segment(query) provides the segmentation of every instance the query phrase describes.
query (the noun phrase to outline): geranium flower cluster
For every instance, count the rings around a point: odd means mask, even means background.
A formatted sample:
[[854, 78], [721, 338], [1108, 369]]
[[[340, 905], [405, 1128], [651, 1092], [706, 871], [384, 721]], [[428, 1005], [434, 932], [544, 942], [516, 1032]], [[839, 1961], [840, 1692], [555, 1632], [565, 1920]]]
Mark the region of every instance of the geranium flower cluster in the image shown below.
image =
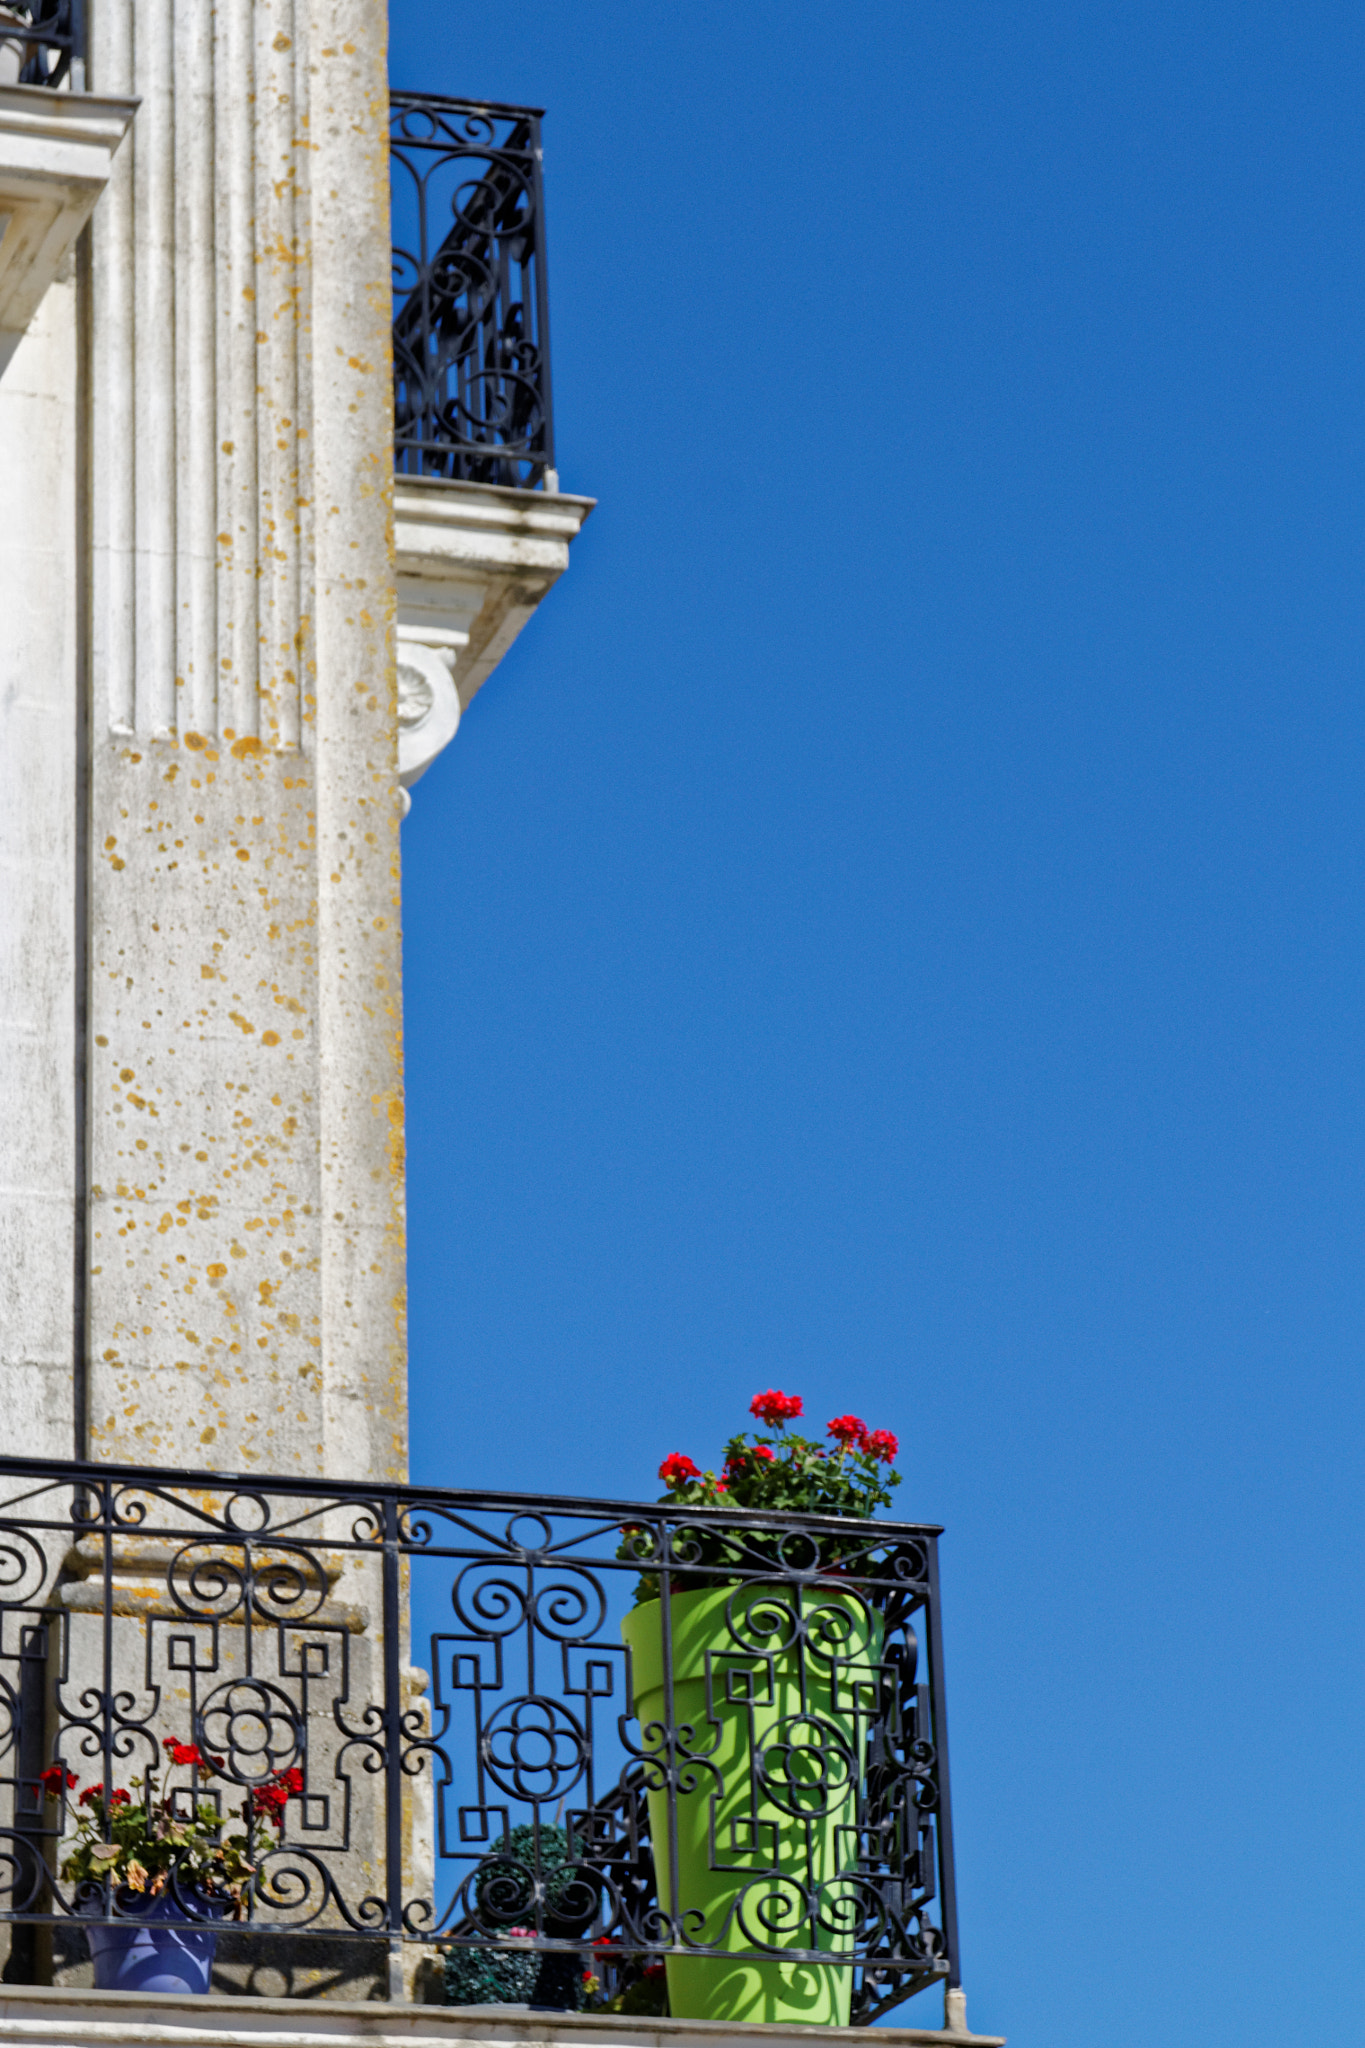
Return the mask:
[[[166, 1786], [158, 1797], [154, 1771], [131, 1781], [132, 1790], [95, 1783], [82, 1790], [76, 1803], [75, 1835], [60, 1870], [64, 1880], [86, 1887], [112, 1885], [116, 1890], [157, 1896], [168, 1890], [183, 1903], [197, 1894], [229, 1899], [239, 1917], [245, 1884], [254, 1874], [252, 1830], [259, 1820], [282, 1830], [286, 1804], [305, 1789], [302, 1772], [294, 1766], [249, 1789], [240, 1809], [245, 1832], [226, 1832], [218, 1803], [196, 1798], [193, 1788]], [[225, 1771], [224, 1759], [202, 1751], [198, 1745], [168, 1737], [163, 1740], [167, 1769], [190, 1770], [210, 1778]], [[79, 1778], [59, 1761], [38, 1774], [45, 1797], [58, 1802], [79, 1785]]]
[[303, 1773], [295, 1766], [277, 1772], [266, 1782], [252, 1788], [250, 1795], [251, 1812], [254, 1816], [264, 1818], [281, 1830], [284, 1824], [284, 1811], [289, 1798], [301, 1794], [304, 1787]]
[[169, 1737], [164, 1739], [162, 1744], [172, 1765], [179, 1767], [195, 1768], [210, 1772], [222, 1772], [225, 1767], [223, 1759], [202, 1754], [195, 1744], [183, 1744]]
[[583, 1971], [581, 1981], [587, 2010], [630, 2015], [662, 2016], [666, 2005], [665, 1965], [657, 1959], [639, 1965], [638, 1960], [625, 1954], [611, 1936], [604, 1935], [593, 1939], [591, 1965], [613, 1963], [617, 1971], [615, 1994], [609, 1997], [604, 1994], [604, 1981], [597, 1968], [591, 1966]]
[[[98, 1782], [81, 1791], [78, 1804], [82, 1806], [92, 1806], [102, 1801], [105, 1789], [102, 1782]], [[108, 1794], [108, 1805], [112, 1809], [131, 1804], [131, 1793], [123, 1788], [115, 1788]]]
[[893, 1464], [899, 1449], [898, 1437], [886, 1430], [868, 1431], [865, 1424], [855, 1416], [847, 1415], [834, 1418], [827, 1425], [828, 1433], [846, 1447], [870, 1454], [888, 1464]]
[[799, 1418], [803, 1412], [803, 1397], [789, 1395], [777, 1390], [770, 1390], [754, 1397], [750, 1404], [750, 1413], [757, 1419], [777, 1428], [782, 1428], [788, 1420]]
[[700, 1470], [691, 1458], [683, 1454], [675, 1453], [666, 1458], [659, 1469], [659, 1478], [670, 1487], [681, 1485], [692, 1479], [700, 1477]]
[[658, 1475], [669, 1490], [664, 1501], [690, 1507], [764, 1508], [866, 1517], [889, 1503], [891, 1490], [900, 1483], [900, 1475], [892, 1469], [899, 1450], [898, 1437], [886, 1429], [869, 1430], [861, 1418], [850, 1414], [833, 1417], [826, 1428], [833, 1447], [790, 1433], [786, 1424], [803, 1416], [803, 1397], [772, 1388], [753, 1397], [749, 1411], [771, 1434], [740, 1433], [729, 1440], [721, 1473], [700, 1469], [690, 1456], [676, 1451], [663, 1460]]

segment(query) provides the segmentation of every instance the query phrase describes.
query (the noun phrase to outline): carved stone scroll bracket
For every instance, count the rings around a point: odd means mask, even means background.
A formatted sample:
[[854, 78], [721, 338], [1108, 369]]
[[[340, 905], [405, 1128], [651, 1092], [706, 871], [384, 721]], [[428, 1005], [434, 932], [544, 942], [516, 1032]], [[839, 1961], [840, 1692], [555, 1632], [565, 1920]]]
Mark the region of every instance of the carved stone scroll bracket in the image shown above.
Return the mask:
[[568, 564], [570, 544], [594, 505], [591, 499], [559, 493], [399, 475], [394, 486], [398, 621], [400, 781], [406, 792], [454, 735], [460, 717]]
[[456, 648], [429, 645], [400, 629], [398, 645], [398, 756], [405, 815], [410, 807], [409, 791], [456, 735], [462, 710], [454, 675]]

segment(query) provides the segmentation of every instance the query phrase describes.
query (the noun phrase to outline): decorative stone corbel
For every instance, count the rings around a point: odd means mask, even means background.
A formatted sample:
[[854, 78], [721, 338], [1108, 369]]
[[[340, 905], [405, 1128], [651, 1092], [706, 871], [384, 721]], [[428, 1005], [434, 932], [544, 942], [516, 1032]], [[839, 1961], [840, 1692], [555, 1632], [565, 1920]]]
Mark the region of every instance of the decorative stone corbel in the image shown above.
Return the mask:
[[568, 563], [569, 544], [594, 506], [591, 499], [563, 494], [398, 475], [394, 481], [398, 619], [399, 713], [399, 779], [406, 792], [454, 736], [460, 716]]
[[36, 86], [0, 85], [0, 374], [4, 368], [109, 180], [116, 152], [132, 120], [139, 102]]
[[399, 781], [404, 793], [403, 810], [406, 817], [412, 801], [407, 793], [455, 736], [462, 711], [454, 677], [455, 649], [434, 647], [399, 631], [397, 655], [398, 689], [398, 747]]

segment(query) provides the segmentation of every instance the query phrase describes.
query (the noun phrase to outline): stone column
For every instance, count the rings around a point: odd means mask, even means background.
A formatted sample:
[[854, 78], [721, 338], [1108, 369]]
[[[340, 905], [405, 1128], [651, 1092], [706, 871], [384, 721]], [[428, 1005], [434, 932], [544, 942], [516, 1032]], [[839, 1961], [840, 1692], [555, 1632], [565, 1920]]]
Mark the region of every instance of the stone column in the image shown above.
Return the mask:
[[78, 922], [76, 623], [74, 608], [63, 602], [76, 548], [75, 283], [71, 276], [53, 285], [0, 385], [0, 526], [7, 540], [0, 578], [6, 622], [0, 672], [4, 725], [0, 756], [0, 885], [5, 907], [0, 922], [0, 1124], [6, 1134], [0, 1183], [0, 1343], [5, 1401], [19, 1446], [34, 1455], [70, 1457], [74, 1438], [72, 1373], [79, 1215], [74, 1193], [79, 1145], [77, 976]]
[[93, 225], [91, 318], [88, 1183], [86, 1446], [97, 1459], [243, 1470], [405, 1476], [406, 1432], [399, 830], [394, 662], [389, 244], [385, 0], [91, 0], [91, 86], [142, 102]]
[[[101, 97], [0, 84], [0, 1395], [11, 1445], [34, 1455], [69, 1457], [75, 1447], [74, 1357], [83, 1344], [83, 970], [83, 614], [76, 598], [86, 540], [82, 492], [81, 331], [77, 239], [104, 185], [135, 109]], [[19, 47], [0, 41], [0, 79], [18, 72]]]
[[[89, 0], [91, 95], [0, 90], [0, 213], [9, 219], [0, 282], [0, 715], [0, 1108], [0, 1394], [18, 1453], [285, 1476], [271, 1528], [298, 1531], [293, 1476], [400, 1480], [407, 1474], [399, 826], [406, 782], [422, 774], [558, 575], [592, 501], [546, 492], [407, 478], [395, 556], [385, 0]], [[36, 1770], [101, 1717], [142, 1723], [130, 1777], [169, 1735], [222, 1745], [234, 1802], [260, 1779], [260, 1749], [218, 1728], [228, 1692], [294, 1721], [305, 1787], [286, 1847], [315, 1848], [345, 1900], [384, 1895], [388, 1794], [333, 1712], [344, 1688], [357, 1727], [392, 1686], [419, 1725], [426, 1680], [383, 1633], [379, 1547], [326, 1556], [357, 1520], [330, 1507], [303, 1535], [321, 1547], [287, 1629], [265, 1595], [250, 1604], [234, 1481], [162, 1482], [156, 1510], [97, 1533], [59, 1512], [37, 1555], [48, 1576], [0, 1648], [0, 1679], [21, 1702], [18, 1787], [0, 1787], [0, 1833], [18, 1818], [27, 1871]], [[331, 1893], [317, 1920], [271, 1944], [225, 1934], [218, 1983], [361, 1994], [410, 1979], [414, 1945], [359, 1943]], [[399, 1843], [406, 1901], [431, 1893], [431, 1781], [405, 1777]], [[10, 1970], [73, 1982], [90, 1967], [78, 1927], [22, 1936]], [[174, 1533], [178, 1499], [220, 1567], [192, 1584]], [[56, 197], [32, 180], [35, 123], [62, 157]], [[400, 762], [394, 606], [408, 671]], [[286, 1910], [264, 1890], [258, 1928]]]
[[[18, 1161], [30, 1199], [0, 1205], [25, 1271], [53, 1268], [42, 1321], [0, 1293], [4, 1380], [19, 1448], [146, 1465], [396, 1479], [406, 1476], [403, 1128], [385, 0], [90, 0], [89, 82], [97, 95], [138, 102], [74, 277], [55, 283], [14, 358], [0, 421], [15, 480], [7, 494], [6, 589], [28, 569], [30, 684], [3, 702], [30, 829], [14, 847], [33, 929], [0, 908], [0, 1020], [21, 1030], [35, 1137]], [[373, 1560], [339, 1562], [291, 1636], [242, 1603], [198, 1619], [167, 1545], [131, 1533], [74, 1546], [42, 1604], [49, 1647], [44, 1744], [75, 1754], [70, 1717], [99, 1694], [108, 1631], [116, 1689], [146, 1724], [130, 1775], [163, 1733], [191, 1735], [185, 1640], [209, 1703], [256, 1675], [302, 1716], [301, 1645], [336, 1668], [342, 1640], [358, 1712], [383, 1696]], [[306, 1754], [306, 1793], [331, 1819], [295, 1818], [349, 1900], [382, 1886], [383, 1783], [341, 1760], [342, 1738], [315, 1697]], [[220, 1982], [369, 1994], [387, 1975], [387, 1949], [334, 1938], [343, 1924], [329, 1907], [309, 1932], [272, 1945], [225, 1938]], [[80, 1931], [62, 1924], [25, 1963], [67, 1982], [89, 1971]], [[250, 1746], [229, 1756], [236, 1800], [254, 1780]], [[410, 1864], [430, 1856], [420, 1827], [407, 1829]]]

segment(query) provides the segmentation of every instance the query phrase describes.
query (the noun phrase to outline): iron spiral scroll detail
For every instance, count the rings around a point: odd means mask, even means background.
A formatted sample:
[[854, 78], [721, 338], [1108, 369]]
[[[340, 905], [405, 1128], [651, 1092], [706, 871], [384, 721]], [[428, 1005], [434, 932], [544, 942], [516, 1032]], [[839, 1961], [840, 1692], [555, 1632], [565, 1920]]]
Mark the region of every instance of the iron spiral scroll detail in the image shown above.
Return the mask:
[[84, 0], [5, 0], [0, 9], [0, 84], [36, 85], [52, 88], [74, 83], [73, 68], [84, 56]]
[[[0, 1458], [0, 1918], [23, 1928], [127, 1911], [116, 1889], [62, 1878], [82, 1791], [152, 1776], [179, 1811], [204, 1802], [252, 1843], [240, 1934], [269, 1954], [289, 1940], [412, 1942], [541, 1959], [577, 1982], [587, 1953], [609, 1989], [665, 1955], [830, 1957], [852, 1974], [855, 2019], [871, 2019], [956, 1966], [935, 1530], [916, 1525], [691, 1511], [641, 1504], [260, 1479]], [[670, 1836], [689, 1803], [714, 1816], [712, 1866], [730, 1886], [720, 1913], [669, 1884]], [[674, 1677], [648, 1679], [632, 1614], [650, 1609], [674, 1631]], [[677, 1633], [699, 1599], [716, 1619], [700, 1660]], [[192, 1918], [193, 1896], [173, 1878], [168, 1897]], [[191, 1744], [212, 1768], [173, 1763]], [[62, 1796], [43, 1796], [57, 1766]]]
[[522, 487], [540, 484], [554, 464], [539, 110], [488, 105], [396, 92], [391, 98], [390, 134], [394, 203], [393, 235], [395, 460], [398, 473]]

